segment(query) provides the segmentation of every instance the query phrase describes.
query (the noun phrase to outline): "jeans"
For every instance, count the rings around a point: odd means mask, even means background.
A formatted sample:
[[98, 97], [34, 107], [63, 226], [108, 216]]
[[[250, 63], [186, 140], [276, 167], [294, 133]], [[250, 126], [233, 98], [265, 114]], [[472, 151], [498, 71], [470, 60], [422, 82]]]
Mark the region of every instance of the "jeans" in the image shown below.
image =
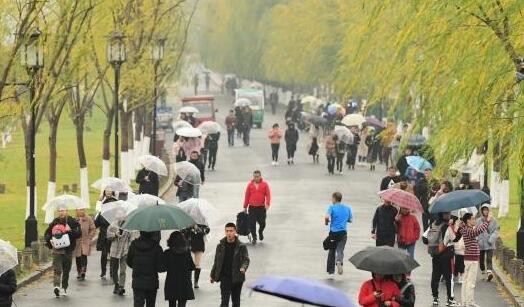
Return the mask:
[[481, 250], [480, 253], [480, 260], [479, 262], [481, 271], [485, 271], [487, 265], [487, 270], [493, 270], [492, 261], [493, 254], [493, 250]]
[[140, 289], [133, 289], [134, 307], [154, 307], [156, 302], [157, 289], [144, 290]]
[[246, 127], [248, 128], [244, 128], [243, 135], [243, 141], [245, 146], [249, 146], [250, 142], [250, 127]]
[[452, 287], [451, 282], [452, 262], [452, 258], [441, 255], [432, 258], [432, 267], [431, 284], [432, 294], [434, 298], [438, 298], [439, 292], [438, 292], [441, 276], [443, 276], [445, 280], [446, 287], [448, 299], [454, 298], [453, 288]]
[[169, 301], [169, 307], [185, 307], [187, 302], [187, 300], [178, 300], [174, 301]]
[[71, 269], [72, 263], [72, 254], [55, 254], [53, 257], [53, 287], [59, 287], [61, 286], [64, 290], [68, 288], [69, 275]]
[[253, 240], [257, 240], [257, 235], [256, 226], [257, 222], [259, 225], [259, 229], [258, 233], [262, 235], [266, 225], [266, 211], [265, 207], [261, 206], [262, 207], [254, 207], [250, 206], [248, 211], [250, 223], [250, 230]]
[[110, 275], [115, 285], [119, 285], [120, 287], [124, 287], [126, 278], [126, 269], [127, 267], [126, 262], [126, 258], [125, 256], [121, 258], [115, 258], [111, 257], [110, 262]]
[[415, 243], [413, 244], [406, 245], [399, 243], [397, 244], [399, 249], [406, 250], [409, 255], [414, 259], [415, 245]]
[[344, 156], [346, 154], [342, 153], [337, 153], [336, 158], [336, 165], [337, 171], [342, 172], [343, 168]]
[[228, 307], [230, 298], [231, 296], [232, 306], [235, 307], [240, 307], [240, 302], [241, 292], [243, 284], [242, 282], [238, 283], [233, 283], [230, 277], [221, 277], [220, 287], [221, 291], [221, 302], [220, 307]]
[[214, 168], [216, 164], [216, 160], [218, 148], [210, 148], [208, 152], [209, 154], [209, 158], [208, 164], [209, 162], [209, 167]]
[[278, 157], [280, 144], [276, 143], [278, 144], [271, 144], [272, 157], [272, 161], [277, 162], [278, 162]]
[[234, 128], [230, 128], [232, 129], [227, 129], [228, 141], [228, 145], [230, 146], [234, 146], [234, 136], [235, 132]]
[[357, 150], [358, 150], [357, 145], [349, 145], [348, 147], [348, 151], [347, 156], [346, 163], [349, 167], [354, 168], [356, 160]]
[[334, 171], [335, 165], [335, 157], [332, 155], [327, 155], [328, 166], [328, 171], [331, 175]]
[[338, 262], [343, 263], [344, 254], [344, 250], [347, 240], [347, 235], [344, 235], [337, 243], [336, 249], [330, 249], [328, 253], [327, 264], [327, 272], [332, 275], [335, 271], [335, 264]]
[[83, 255], [79, 257], [76, 257], [76, 263], [77, 271], [78, 275], [83, 274], [87, 273], [86, 272], [88, 261], [88, 259], [86, 255]]
[[479, 266], [477, 261], [471, 261], [465, 260], [465, 271], [463, 277], [463, 282], [461, 292], [462, 306], [469, 306], [475, 304], [474, 296], [474, 292], [476, 284], [476, 280]]

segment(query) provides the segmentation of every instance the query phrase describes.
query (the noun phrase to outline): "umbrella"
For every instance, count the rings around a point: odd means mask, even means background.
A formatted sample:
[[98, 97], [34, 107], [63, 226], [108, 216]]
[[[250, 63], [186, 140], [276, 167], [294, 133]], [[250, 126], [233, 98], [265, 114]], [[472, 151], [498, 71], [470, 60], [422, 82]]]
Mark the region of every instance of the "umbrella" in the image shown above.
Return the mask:
[[59, 209], [71, 209], [71, 210], [88, 208], [88, 204], [84, 203], [82, 199], [78, 197], [73, 195], [69, 195], [65, 194], [60, 196], [55, 197], [46, 202], [42, 208], [45, 212], [45, 223], [49, 224], [53, 221], [54, 217], [54, 212]]
[[335, 104], [330, 104], [327, 109], [327, 111], [330, 115], [334, 115], [336, 114], [338, 110], [342, 108], [343, 107], [338, 104], [334, 103]]
[[204, 134], [212, 134], [217, 133], [221, 131], [221, 127], [217, 122], [211, 121], [206, 121], [204, 122], [198, 126], [198, 129]]
[[101, 206], [101, 210], [100, 214], [111, 224], [121, 221], [125, 220], [129, 214], [137, 209], [137, 205], [131, 203], [131, 202], [120, 200], [112, 202], [105, 203]]
[[405, 208], [411, 210], [421, 212], [425, 212], [418, 198], [413, 194], [400, 189], [394, 188], [390, 188], [379, 192], [378, 195], [383, 199], [391, 202], [402, 208]]
[[123, 224], [122, 228], [126, 230], [136, 230], [148, 232], [166, 230], [178, 230], [186, 228], [197, 223], [181, 209], [173, 206], [152, 206], [139, 209], [134, 211], [126, 218], [126, 222]]
[[251, 101], [249, 99], [245, 98], [240, 98], [236, 100], [234, 104], [235, 107], [242, 107], [249, 106], [251, 105]]
[[312, 96], [307, 96], [305, 97], [300, 100], [301, 102], [301, 103], [305, 104], [309, 103], [313, 104], [317, 102], [319, 100], [316, 97]]
[[176, 206], [183, 210], [186, 213], [194, 219], [195, 223], [209, 226], [212, 222], [216, 220], [218, 213], [215, 207], [205, 200], [203, 199], [191, 198], [177, 204]]
[[308, 118], [304, 119], [314, 125], [322, 125], [327, 124], [327, 119], [321, 116], [315, 115], [313, 115]]
[[182, 128], [192, 128], [191, 124], [189, 122], [181, 120], [180, 120], [172, 123], [172, 127], [174, 132], [176, 133], [176, 131]]
[[354, 143], [353, 142], [353, 138], [354, 138], [353, 134], [348, 128], [344, 126], [336, 125], [334, 128], [334, 134], [337, 135], [340, 140], [346, 144]]
[[479, 189], [474, 189], [470, 190], [458, 190], [447, 193], [437, 198], [434, 203], [432, 207], [429, 209], [430, 213], [449, 212], [463, 208], [476, 207], [482, 204], [490, 202], [490, 196], [481, 190]]
[[118, 193], [131, 191], [131, 189], [122, 179], [114, 177], [107, 177], [99, 179], [92, 184], [91, 187], [98, 189], [102, 191], [108, 189]]
[[427, 169], [433, 169], [433, 167], [431, 163], [422, 157], [418, 156], [408, 156], [407, 155], [406, 160], [409, 166], [410, 166], [419, 172], [422, 172]]
[[168, 176], [168, 170], [166, 164], [159, 158], [155, 156], [149, 155], [144, 155], [138, 158], [138, 162], [148, 170], [152, 171], [161, 176]]
[[202, 136], [202, 132], [198, 129], [196, 128], [188, 127], [186, 128], [181, 128], [176, 131], [176, 134], [180, 136], [187, 137], [198, 137]]
[[368, 247], [354, 254], [349, 260], [356, 268], [362, 270], [384, 275], [401, 274], [410, 272], [420, 265], [406, 252], [406, 251], [387, 246], [382, 246], [378, 247]]
[[475, 207], [469, 207], [467, 208], [462, 208], [457, 210], [451, 211], [451, 215], [455, 216], [459, 218], [462, 218], [466, 213], [470, 213], [474, 216], [476, 216], [478, 212], [477, 208]]
[[367, 120], [360, 114], [348, 114], [350, 115], [346, 115], [342, 120], [341, 123], [347, 126], [360, 126]]
[[164, 200], [156, 196], [148, 194], [138, 194], [128, 199], [128, 202], [138, 207], [138, 208], [151, 206], [158, 205], [165, 205], [166, 203]]
[[193, 164], [190, 162], [186, 161], [182, 161], [175, 164], [175, 170], [177, 175], [185, 181], [192, 184], [197, 185], [201, 184], [200, 170]]
[[199, 110], [194, 107], [190, 106], [185, 106], [179, 109], [179, 113], [199, 113]]
[[385, 128], [385, 124], [381, 121], [375, 117], [373, 116], [370, 116], [366, 117], [366, 123], [371, 126], [378, 128]]
[[17, 249], [12, 245], [8, 242], [0, 239], [0, 276], [2, 275], [9, 270], [12, 269], [18, 265], [18, 262]]
[[416, 134], [409, 137], [408, 141], [408, 145], [411, 146], [421, 146], [425, 144], [426, 142], [426, 137], [420, 134]]
[[301, 112], [300, 113], [302, 117], [305, 121], [309, 120], [313, 115], [314, 117], [314, 115], [308, 112], [303, 111]]
[[295, 302], [317, 306], [348, 307], [355, 306], [343, 292], [333, 287], [317, 281], [302, 278], [294, 277], [268, 276], [264, 276], [259, 278], [249, 286], [254, 291], [259, 292], [283, 298]]

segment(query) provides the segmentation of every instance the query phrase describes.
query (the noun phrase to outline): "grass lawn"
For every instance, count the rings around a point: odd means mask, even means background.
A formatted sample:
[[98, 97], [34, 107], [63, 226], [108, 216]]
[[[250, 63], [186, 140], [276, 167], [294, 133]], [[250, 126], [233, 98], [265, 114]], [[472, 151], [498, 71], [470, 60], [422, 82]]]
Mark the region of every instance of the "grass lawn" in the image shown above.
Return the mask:
[[[24, 146], [23, 136], [21, 127], [17, 127], [16, 131], [12, 136], [13, 141], [4, 149], [0, 149], [0, 166], [2, 170], [0, 176], [0, 183], [6, 184], [6, 194], [0, 194], [0, 238], [11, 242], [18, 248], [23, 248], [24, 242], [24, 225], [26, 202], [26, 196]], [[60, 122], [57, 144], [57, 195], [61, 194], [63, 185], [79, 184], [80, 179], [78, 158], [76, 144], [75, 129], [65, 109]], [[89, 173], [89, 179], [90, 183], [101, 177], [102, 151], [102, 142], [104, 123], [104, 114], [98, 109], [94, 107], [92, 117], [87, 120], [84, 140]], [[37, 135], [36, 154], [37, 206], [37, 214], [39, 221], [39, 236], [43, 235], [45, 228], [43, 221], [44, 213], [41, 209], [46, 200], [47, 186], [49, 175], [49, 165], [48, 128], [47, 121], [43, 121]], [[91, 208], [94, 208], [94, 204], [99, 194], [97, 190], [91, 188]], [[77, 196], [81, 192], [78, 187]]]
[[518, 229], [518, 225], [520, 220], [520, 176], [518, 172], [512, 169], [510, 172], [510, 206], [509, 213], [507, 217], [498, 219], [501, 227], [500, 236], [506, 246], [516, 251], [516, 233]]

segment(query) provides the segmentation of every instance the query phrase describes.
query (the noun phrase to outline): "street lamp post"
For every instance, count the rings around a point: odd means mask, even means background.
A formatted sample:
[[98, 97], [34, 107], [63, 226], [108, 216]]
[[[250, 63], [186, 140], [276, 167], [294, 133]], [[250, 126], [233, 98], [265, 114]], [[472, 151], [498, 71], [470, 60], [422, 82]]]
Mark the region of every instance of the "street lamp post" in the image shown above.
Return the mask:
[[521, 222], [520, 227], [517, 233], [517, 257], [524, 260], [524, 174], [521, 179], [521, 193], [520, 212]]
[[155, 157], [157, 155], [156, 150], [156, 142], [157, 120], [157, 111], [158, 89], [158, 70], [160, 63], [164, 57], [164, 53], [165, 39], [161, 38], [157, 39], [152, 47], [152, 58], [154, 62], [154, 86], [153, 103], [154, 101], [153, 108], [153, 120], [152, 145], [153, 143], [152, 149], [152, 153]]
[[123, 34], [120, 32], [113, 32], [109, 39], [107, 49], [107, 59], [112, 65], [114, 69], [114, 112], [115, 136], [114, 149], [115, 161], [114, 176], [118, 178], [119, 176], [119, 140], [118, 136], [119, 130], [119, 89], [120, 69], [121, 65], [125, 62], [126, 58], [126, 51]]
[[36, 127], [36, 113], [34, 97], [35, 97], [35, 85], [37, 73], [44, 65], [44, 59], [42, 42], [40, 40], [41, 32], [39, 29], [35, 29], [30, 35], [28, 40], [24, 46], [22, 57], [22, 64], [26, 67], [27, 71], [31, 78], [29, 85], [30, 120], [28, 125], [29, 137], [29, 209], [29, 213], [25, 223], [25, 247], [30, 247], [32, 242], [38, 241], [38, 226], [35, 214], [35, 162], [35, 149]]

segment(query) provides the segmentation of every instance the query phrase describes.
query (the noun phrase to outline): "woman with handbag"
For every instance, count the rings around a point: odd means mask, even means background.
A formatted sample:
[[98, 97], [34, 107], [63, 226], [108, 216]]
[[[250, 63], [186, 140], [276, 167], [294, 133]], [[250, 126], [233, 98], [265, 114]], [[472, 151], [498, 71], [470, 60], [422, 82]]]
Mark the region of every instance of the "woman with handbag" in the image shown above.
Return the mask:
[[91, 253], [91, 242], [95, 235], [96, 231], [95, 223], [91, 217], [86, 213], [85, 209], [77, 209], [77, 220], [80, 225], [81, 231], [81, 237], [77, 239], [76, 246], [74, 251], [74, 255], [76, 259], [77, 274], [77, 279], [82, 281], [85, 280], [86, 273], [87, 267], [87, 258]]
[[81, 235], [80, 224], [73, 218], [68, 217], [68, 212], [66, 207], [59, 207], [58, 212], [59, 216], [52, 221], [45, 232], [44, 237], [47, 244], [48, 248], [52, 249], [53, 257], [53, 281], [54, 289], [53, 291], [56, 297], [59, 297], [61, 293], [60, 289], [61, 287], [64, 295], [66, 295], [69, 281], [69, 274], [71, 269], [73, 253], [76, 246], [76, 241]]
[[372, 272], [372, 279], [365, 282], [361, 286], [358, 300], [360, 305], [366, 307], [384, 307], [382, 306], [400, 307], [400, 303], [396, 301], [396, 297], [400, 297], [400, 290], [395, 282], [381, 275]]

